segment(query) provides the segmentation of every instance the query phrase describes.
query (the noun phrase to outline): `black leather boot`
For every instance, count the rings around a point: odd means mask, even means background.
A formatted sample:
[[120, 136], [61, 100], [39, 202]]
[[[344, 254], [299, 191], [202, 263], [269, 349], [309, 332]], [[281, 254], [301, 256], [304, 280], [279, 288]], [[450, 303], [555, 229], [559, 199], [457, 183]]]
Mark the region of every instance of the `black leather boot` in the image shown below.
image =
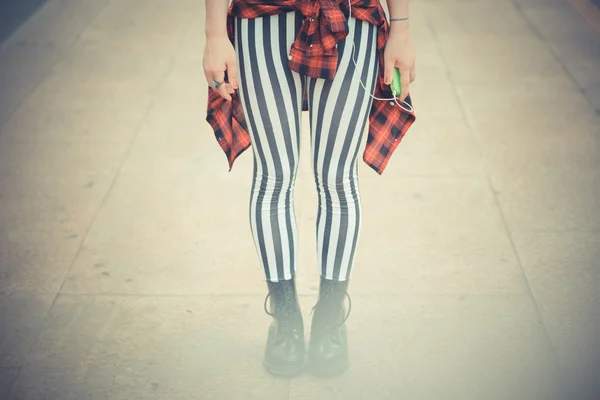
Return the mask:
[[[338, 375], [345, 371], [349, 364], [349, 358], [346, 327], [345, 323], [350, 311], [350, 298], [347, 293], [348, 281], [340, 282], [321, 278], [319, 299], [313, 310], [313, 315], [308, 356], [308, 365], [310, 372], [315, 375], [325, 377]], [[348, 297], [349, 303], [348, 314], [345, 310], [344, 303], [346, 297]]]
[[[265, 300], [265, 311], [274, 318], [269, 328], [264, 363], [267, 370], [275, 375], [287, 377], [298, 376], [304, 369], [306, 356], [305, 351], [304, 330], [301, 312], [298, 304], [294, 279], [277, 282], [268, 282], [269, 293]], [[270, 311], [267, 307], [267, 302], [270, 298]]]

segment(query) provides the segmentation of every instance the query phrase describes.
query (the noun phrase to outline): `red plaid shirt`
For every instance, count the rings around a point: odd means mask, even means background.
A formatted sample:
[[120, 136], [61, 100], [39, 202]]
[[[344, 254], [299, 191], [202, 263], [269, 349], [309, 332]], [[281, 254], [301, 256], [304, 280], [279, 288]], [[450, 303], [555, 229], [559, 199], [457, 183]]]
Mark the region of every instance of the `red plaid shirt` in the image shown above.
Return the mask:
[[[336, 73], [338, 52], [336, 46], [337, 42], [345, 38], [348, 33], [348, 24], [344, 12], [347, 14], [348, 6], [347, 0], [233, 0], [229, 7], [227, 21], [227, 30], [230, 41], [234, 44], [234, 17], [245, 18], [256, 18], [261, 16], [279, 14], [292, 11], [299, 11], [308, 19], [314, 18], [314, 23], [304, 23], [291, 48], [289, 66], [291, 70], [315, 78], [333, 79]], [[415, 114], [402, 109], [394, 101], [373, 100], [369, 118], [369, 132], [366, 147], [363, 154], [363, 161], [378, 173], [382, 174], [390, 158], [407, 131], [415, 120]], [[207, 114], [206, 119], [213, 128], [216, 138], [226, 155], [231, 169], [236, 158], [252, 144], [237, 91], [232, 94], [232, 101], [225, 100], [213, 89], [209, 87]], [[378, 0], [352, 0], [351, 7], [352, 17], [372, 23], [378, 27], [378, 37], [379, 73], [374, 94], [377, 98], [393, 98], [390, 87], [384, 83], [384, 49], [389, 33], [389, 26], [383, 9]], [[303, 112], [308, 110], [307, 95], [305, 90], [303, 100]], [[407, 103], [411, 104], [410, 96], [406, 98]]]

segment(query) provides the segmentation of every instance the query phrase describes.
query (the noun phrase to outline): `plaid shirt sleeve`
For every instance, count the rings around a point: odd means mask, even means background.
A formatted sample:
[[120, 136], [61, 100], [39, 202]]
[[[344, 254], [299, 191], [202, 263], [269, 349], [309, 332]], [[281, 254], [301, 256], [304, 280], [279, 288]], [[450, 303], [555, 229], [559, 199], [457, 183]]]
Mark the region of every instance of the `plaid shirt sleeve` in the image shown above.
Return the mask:
[[[304, 23], [290, 50], [289, 68], [294, 71], [314, 78], [333, 79], [336, 72], [338, 54], [336, 44], [348, 35], [347, 13], [348, 9], [347, 0], [271, 0], [267, 2], [260, 0], [233, 0], [228, 11], [227, 30], [230, 41], [234, 44], [234, 17], [245, 18], [253, 18], [299, 10], [306, 18]], [[399, 107], [394, 101], [374, 100], [370, 112], [368, 137], [363, 156], [363, 161], [378, 173], [382, 174], [396, 148], [416, 118], [414, 112], [408, 112]], [[232, 96], [232, 101], [225, 100], [213, 89], [209, 88], [207, 111], [206, 119], [213, 129], [216, 138], [228, 159], [230, 171], [236, 158], [252, 144], [250, 139], [240, 101], [236, 91]], [[378, 45], [379, 69], [374, 96], [380, 98], [393, 99], [390, 87], [384, 83], [384, 49], [389, 33], [389, 26], [383, 9], [378, 0], [352, 0], [351, 6], [352, 16], [357, 19], [367, 21], [378, 27]], [[307, 95], [304, 91], [303, 102], [303, 112], [308, 110]], [[410, 96], [406, 101], [412, 106]]]

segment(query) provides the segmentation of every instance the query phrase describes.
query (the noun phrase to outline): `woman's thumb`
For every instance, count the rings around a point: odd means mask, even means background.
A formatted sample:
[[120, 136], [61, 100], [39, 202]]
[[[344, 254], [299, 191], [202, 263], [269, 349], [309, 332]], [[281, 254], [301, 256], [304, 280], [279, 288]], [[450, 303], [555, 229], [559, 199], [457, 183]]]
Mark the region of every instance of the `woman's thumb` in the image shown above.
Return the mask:
[[389, 85], [392, 81], [394, 74], [394, 68], [395, 64], [393, 61], [385, 60], [384, 63], [384, 80], [385, 84]]

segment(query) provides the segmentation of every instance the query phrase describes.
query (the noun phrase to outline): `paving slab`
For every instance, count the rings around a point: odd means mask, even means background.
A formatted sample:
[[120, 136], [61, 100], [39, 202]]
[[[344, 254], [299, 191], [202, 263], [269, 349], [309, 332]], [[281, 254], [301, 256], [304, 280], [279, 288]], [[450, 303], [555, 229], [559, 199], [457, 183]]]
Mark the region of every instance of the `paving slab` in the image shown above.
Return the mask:
[[564, 367], [574, 367], [595, 362], [598, 330], [600, 326], [600, 296], [597, 289], [600, 279], [600, 273], [598, 269], [599, 235], [580, 232], [542, 232], [540, 233], [514, 233], [514, 240], [520, 255], [525, 273], [537, 302], [558, 358]]
[[255, 297], [124, 296], [78, 296], [62, 295], [57, 300], [49, 314], [45, 325], [8, 398], [12, 400], [25, 399], [72, 400], [86, 398], [136, 399], [141, 398], [168, 399], [241, 399], [254, 398], [283, 400], [288, 398], [289, 380], [271, 377], [261, 366], [261, 357], [269, 318], [262, 310], [262, 299]]
[[0, 372], [4, 378], [12, 377], [14, 373], [14, 368], [19, 368], [23, 366], [30, 350], [35, 344], [48, 312], [54, 299], [54, 295], [37, 295], [33, 293], [22, 294], [0, 295], [0, 319], [2, 323], [0, 327]]
[[569, 76], [573, 80], [596, 110], [600, 110], [600, 77], [598, 73], [598, 66], [600, 62], [600, 32], [593, 28], [598, 24], [597, 18], [600, 14], [596, 11], [593, 16], [595, 24], [591, 25], [582, 18], [588, 16], [579, 14], [569, 2], [553, 2], [524, 2], [520, 6], [521, 13], [529, 22], [534, 32], [544, 40], [548, 48], [552, 50]]
[[8, 231], [2, 230], [0, 237], [0, 294], [5, 295], [17, 294], [26, 295], [33, 295], [40, 294], [55, 295], [62, 285], [74, 258], [81, 244], [82, 236], [76, 233], [65, 233], [61, 235], [57, 232], [45, 233], [12, 229]]
[[334, 379], [319, 379], [307, 374], [291, 383], [291, 399], [361, 399], [367, 397], [382, 399], [408, 398], [413, 399], [465, 398], [507, 399], [547, 399], [554, 389], [552, 380], [556, 373], [553, 369], [549, 344], [530, 297], [517, 295], [482, 296], [426, 295], [402, 295], [381, 293], [354, 297], [349, 333], [352, 363], [345, 375]]
[[110, 186], [127, 148], [123, 145], [92, 143], [64, 143], [22, 142], [12, 143], [0, 139], [0, 169], [3, 175], [2, 208], [0, 212], [0, 224], [6, 229], [27, 229], [31, 231], [70, 233], [83, 234], [91, 222]]
[[0, 396], [8, 397], [10, 391], [20, 371], [20, 368], [8, 367], [0, 367]]
[[52, 70], [53, 66], [61, 57], [78, 39], [81, 34], [109, 2], [105, 0], [94, 1], [54, 0], [45, 2], [28, 21], [24, 22], [13, 34], [4, 41], [0, 47], [0, 127], [6, 123], [10, 117], [30, 95]]

